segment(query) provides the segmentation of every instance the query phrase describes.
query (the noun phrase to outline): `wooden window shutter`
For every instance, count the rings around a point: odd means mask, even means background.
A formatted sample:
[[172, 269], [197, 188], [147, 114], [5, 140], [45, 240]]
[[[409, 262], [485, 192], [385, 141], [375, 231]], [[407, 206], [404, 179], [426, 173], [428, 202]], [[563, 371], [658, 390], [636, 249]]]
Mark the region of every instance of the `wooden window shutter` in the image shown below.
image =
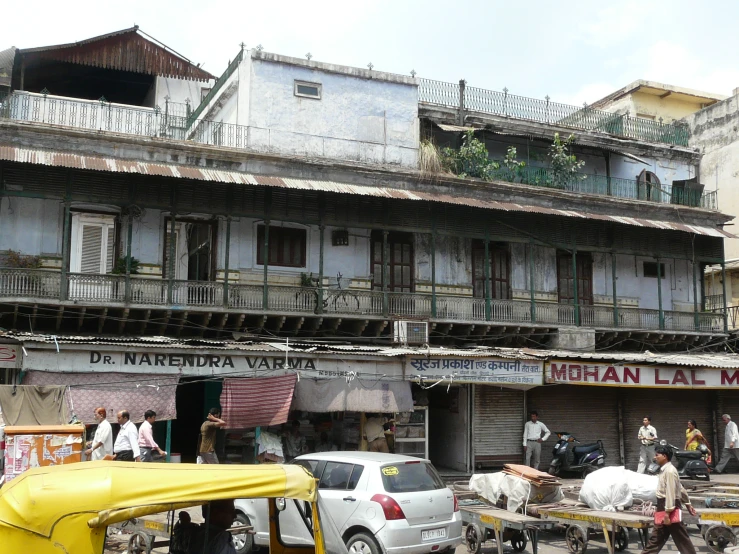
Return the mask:
[[101, 273], [101, 263], [103, 255], [103, 227], [98, 225], [87, 225], [83, 224], [81, 227], [81, 250], [80, 273], [88, 273], [97, 274]]

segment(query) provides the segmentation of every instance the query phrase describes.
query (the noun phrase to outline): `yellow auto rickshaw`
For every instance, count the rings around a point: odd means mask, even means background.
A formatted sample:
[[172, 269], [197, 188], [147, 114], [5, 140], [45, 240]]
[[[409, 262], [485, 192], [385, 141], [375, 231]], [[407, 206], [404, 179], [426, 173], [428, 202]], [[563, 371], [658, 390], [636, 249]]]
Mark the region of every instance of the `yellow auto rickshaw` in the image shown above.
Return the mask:
[[[313, 476], [299, 465], [229, 465], [151, 464], [99, 461], [31, 469], [0, 488], [0, 542], [2, 552], [44, 554], [48, 553], [103, 554], [107, 527], [149, 515], [209, 504], [214, 501], [242, 498], [268, 498], [270, 515], [270, 554], [346, 554], [346, 549], [333, 522], [322, 507]], [[289, 530], [280, 529], [280, 515], [290, 501], [294, 502], [311, 540], [291, 543], [283, 538], [295, 534], [295, 523], [291, 522]]]

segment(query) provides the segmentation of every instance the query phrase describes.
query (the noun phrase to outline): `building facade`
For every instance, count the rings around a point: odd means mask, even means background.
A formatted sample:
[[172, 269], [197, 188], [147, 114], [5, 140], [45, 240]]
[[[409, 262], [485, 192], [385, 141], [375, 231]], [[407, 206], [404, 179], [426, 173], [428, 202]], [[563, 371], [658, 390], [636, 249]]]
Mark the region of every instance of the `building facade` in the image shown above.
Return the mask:
[[[83, 390], [100, 378], [100, 389], [174, 388], [177, 418], [171, 425], [176, 447], [189, 455], [202, 409], [223, 399], [223, 381], [303, 372], [289, 363], [316, 348], [328, 368], [303, 373], [305, 381], [367, 379], [377, 383], [405, 383], [440, 434], [456, 444], [451, 452], [438, 440], [428, 443], [429, 455], [440, 465], [460, 472], [518, 460], [526, 409], [535, 406], [545, 419], [584, 426], [585, 439], [606, 436], [625, 462], [624, 433], [613, 435], [613, 415], [632, 414], [618, 407], [634, 390], [609, 387], [576, 402], [591, 419], [567, 419], [585, 383], [545, 379], [549, 366], [584, 352], [608, 352], [602, 362], [618, 363], [629, 351], [681, 352], [718, 350], [727, 336], [726, 316], [707, 307], [702, 277], [706, 266], [724, 263], [724, 225], [732, 218], [719, 211], [714, 192], [701, 185], [700, 154], [688, 145], [685, 127], [594, 109], [574, 107], [452, 84], [286, 57], [255, 50], [241, 50], [218, 79], [143, 36], [135, 28], [69, 45], [15, 51], [12, 91], [2, 100], [0, 126], [0, 300], [0, 325], [16, 356], [7, 364], [6, 383], [60, 384]], [[483, 180], [446, 169], [430, 172], [421, 159], [429, 152], [458, 152], [474, 139], [493, 164]], [[108, 49], [155, 48], [158, 63], [118, 67], [101, 53]], [[552, 143], [574, 135], [565, 148], [578, 162], [576, 169], [564, 172], [553, 157]], [[387, 412], [405, 397], [388, 385], [389, 397], [363, 411]], [[123, 93], [107, 83], [132, 76], [137, 86]], [[67, 70], [86, 85], [73, 89], [57, 76]], [[359, 360], [387, 369], [366, 369]], [[511, 436], [495, 435], [502, 426]]]

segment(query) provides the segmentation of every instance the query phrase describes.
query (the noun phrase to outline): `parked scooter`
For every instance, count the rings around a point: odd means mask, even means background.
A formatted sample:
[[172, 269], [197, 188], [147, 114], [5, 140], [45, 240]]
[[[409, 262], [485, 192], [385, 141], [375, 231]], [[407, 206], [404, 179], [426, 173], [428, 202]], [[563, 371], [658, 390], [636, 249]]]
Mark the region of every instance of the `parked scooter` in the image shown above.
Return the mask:
[[558, 476], [564, 473], [573, 473], [583, 477], [592, 472], [605, 467], [606, 453], [601, 440], [591, 443], [583, 444], [568, 432], [555, 432], [559, 440], [554, 447], [552, 460], [548, 472], [552, 475]]
[[[705, 444], [700, 444], [696, 450], [681, 450], [674, 445], [670, 444], [665, 440], [661, 440], [659, 444], [670, 448], [673, 454], [672, 459], [677, 462], [677, 468], [680, 478], [710, 481], [710, 472], [706, 460], [709, 454], [709, 450]], [[656, 462], [652, 462], [646, 469], [646, 473], [652, 475], [656, 475], [660, 472], [660, 467]]]

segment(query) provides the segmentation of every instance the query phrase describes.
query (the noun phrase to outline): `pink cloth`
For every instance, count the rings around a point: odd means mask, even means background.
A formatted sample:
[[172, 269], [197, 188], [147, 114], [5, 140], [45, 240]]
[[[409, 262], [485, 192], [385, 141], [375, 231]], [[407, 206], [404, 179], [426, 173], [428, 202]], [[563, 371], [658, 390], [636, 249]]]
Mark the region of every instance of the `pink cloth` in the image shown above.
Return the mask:
[[157, 444], [153, 439], [152, 426], [148, 421], [144, 420], [139, 429], [139, 435], [138, 443], [139, 447], [143, 447], [157, 449], [159, 448]]

